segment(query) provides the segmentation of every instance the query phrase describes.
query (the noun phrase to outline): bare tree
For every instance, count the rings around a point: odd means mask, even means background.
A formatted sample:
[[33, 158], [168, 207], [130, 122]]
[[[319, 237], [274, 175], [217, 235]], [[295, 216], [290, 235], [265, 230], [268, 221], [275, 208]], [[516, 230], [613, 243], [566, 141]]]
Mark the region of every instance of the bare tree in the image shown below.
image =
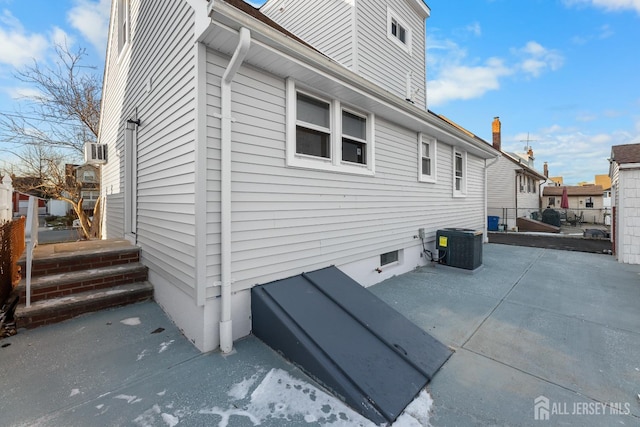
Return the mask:
[[72, 208], [79, 220], [82, 233], [85, 238], [101, 238], [101, 198], [97, 199], [93, 211], [93, 219], [88, 215], [84, 207], [83, 189], [86, 185], [83, 180], [76, 172], [79, 167], [65, 162], [66, 157], [61, 151], [39, 145], [32, 144], [24, 146], [16, 155], [21, 160], [11, 171], [14, 188], [19, 191], [45, 198], [51, 198], [67, 202]]
[[24, 192], [35, 191], [45, 196], [68, 201], [79, 218], [82, 230], [86, 238], [99, 238], [101, 234], [100, 212], [101, 198], [96, 201], [92, 221], [83, 208], [82, 184], [65, 164], [79, 163], [85, 142], [96, 142], [98, 135], [100, 110], [101, 78], [94, 67], [82, 65], [87, 53], [83, 47], [72, 53], [66, 45], [60, 45], [55, 48], [56, 59], [53, 65], [43, 65], [34, 60], [34, 64], [18, 71], [15, 77], [35, 90], [35, 95], [30, 95], [24, 108], [11, 113], [0, 113], [0, 136], [14, 147], [11, 151], [22, 163], [17, 167], [23, 177], [39, 178], [24, 188], [15, 187]]

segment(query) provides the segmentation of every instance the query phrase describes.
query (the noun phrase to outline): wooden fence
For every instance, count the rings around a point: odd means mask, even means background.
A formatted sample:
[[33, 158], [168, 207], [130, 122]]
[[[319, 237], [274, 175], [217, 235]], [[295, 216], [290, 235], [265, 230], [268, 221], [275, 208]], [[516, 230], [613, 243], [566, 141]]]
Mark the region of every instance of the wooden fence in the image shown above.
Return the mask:
[[14, 286], [16, 286], [20, 279], [20, 273], [18, 269], [17, 262], [24, 252], [25, 248], [25, 227], [26, 217], [20, 218], [0, 225], [0, 307], [9, 296]]
[[12, 199], [13, 191], [12, 182], [11, 178], [7, 174], [5, 176], [0, 184], [0, 225], [4, 222], [12, 220], [12, 214], [13, 210]]

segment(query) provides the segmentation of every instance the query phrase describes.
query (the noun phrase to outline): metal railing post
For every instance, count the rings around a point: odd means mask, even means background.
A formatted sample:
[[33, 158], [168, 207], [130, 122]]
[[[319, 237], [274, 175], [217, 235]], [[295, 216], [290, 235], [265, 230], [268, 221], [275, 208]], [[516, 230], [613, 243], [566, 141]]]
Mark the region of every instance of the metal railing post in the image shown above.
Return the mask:
[[25, 306], [30, 308], [31, 298], [31, 276], [32, 270], [33, 252], [38, 243], [38, 228], [39, 224], [38, 213], [38, 200], [36, 197], [30, 196], [28, 206], [26, 227], [25, 234], [25, 241], [27, 254], [26, 259], [26, 299]]

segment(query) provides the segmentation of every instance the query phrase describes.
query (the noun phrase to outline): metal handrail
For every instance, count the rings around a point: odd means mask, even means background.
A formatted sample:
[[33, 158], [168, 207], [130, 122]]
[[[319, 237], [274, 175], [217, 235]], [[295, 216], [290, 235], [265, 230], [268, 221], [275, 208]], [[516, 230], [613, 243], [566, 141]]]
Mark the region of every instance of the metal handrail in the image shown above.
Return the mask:
[[31, 300], [31, 279], [33, 255], [34, 250], [38, 243], [38, 229], [39, 225], [38, 210], [38, 200], [35, 196], [30, 196], [28, 206], [26, 227], [25, 231], [26, 259], [26, 299], [25, 306], [30, 308]]

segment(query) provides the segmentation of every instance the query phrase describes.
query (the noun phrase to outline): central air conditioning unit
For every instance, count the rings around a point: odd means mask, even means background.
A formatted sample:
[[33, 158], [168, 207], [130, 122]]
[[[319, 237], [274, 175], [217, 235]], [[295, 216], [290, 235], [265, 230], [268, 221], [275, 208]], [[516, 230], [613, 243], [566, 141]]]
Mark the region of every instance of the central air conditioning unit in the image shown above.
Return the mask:
[[99, 165], [107, 163], [107, 144], [89, 143], [84, 143], [84, 159], [86, 164]]
[[474, 271], [478, 269], [482, 266], [483, 238], [482, 232], [470, 229], [458, 228], [445, 228], [436, 232], [436, 248], [438, 252], [439, 263], [445, 265]]

